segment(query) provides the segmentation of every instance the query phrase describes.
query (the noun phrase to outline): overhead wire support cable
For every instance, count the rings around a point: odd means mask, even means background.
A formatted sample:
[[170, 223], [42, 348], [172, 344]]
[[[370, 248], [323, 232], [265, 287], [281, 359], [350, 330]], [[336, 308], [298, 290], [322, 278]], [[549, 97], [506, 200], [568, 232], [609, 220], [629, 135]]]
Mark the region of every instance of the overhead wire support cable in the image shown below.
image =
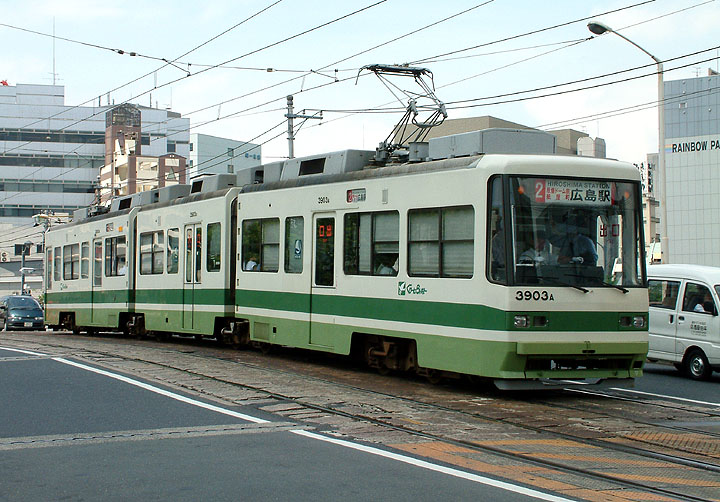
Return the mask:
[[427, 58], [412, 61], [407, 64], [417, 64], [424, 63], [429, 60], [435, 59], [483, 47], [516, 39], [528, 36], [577, 23], [600, 17], [606, 15], [622, 11], [644, 5], [649, 3], [653, 3], [656, 0], [646, 0], [635, 4], [585, 17], [562, 23], [515, 35], [492, 41], [457, 50], [444, 53]]

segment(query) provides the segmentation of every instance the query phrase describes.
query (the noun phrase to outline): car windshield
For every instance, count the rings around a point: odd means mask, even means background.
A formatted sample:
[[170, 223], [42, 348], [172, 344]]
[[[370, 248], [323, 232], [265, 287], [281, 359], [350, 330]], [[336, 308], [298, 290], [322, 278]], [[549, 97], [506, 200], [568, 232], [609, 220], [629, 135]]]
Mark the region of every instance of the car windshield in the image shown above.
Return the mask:
[[36, 300], [32, 298], [28, 297], [9, 297], [7, 303], [9, 308], [26, 310], [29, 309], [40, 309], [40, 306]]
[[[495, 242], [492, 245], [491, 277], [517, 285], [542, 285], [591, 286], [624, 288], [643, 285], [644, 250], [641, 244], [639, 191], [636, 183], [599, 180], [526, 177], [510, 177], [508, 199], [509, 235], [505, 235], [498, 210], [498, 223], [490, 222], [499, 228], [497, 234], [510, 249], [497, 253]], [[504, 274], [496, 274], [494, 261], [498, 259], [509, 260]], [[492, 205], [496, 206], [497, 192], [493, 190]]]

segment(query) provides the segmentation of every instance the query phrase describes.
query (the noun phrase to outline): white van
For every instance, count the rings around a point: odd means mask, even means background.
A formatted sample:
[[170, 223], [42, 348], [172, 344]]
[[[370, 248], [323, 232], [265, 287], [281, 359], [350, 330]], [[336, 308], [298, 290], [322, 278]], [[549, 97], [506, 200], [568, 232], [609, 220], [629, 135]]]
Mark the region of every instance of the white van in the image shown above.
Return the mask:
[[720, 268], [695, 265], [667, 264], [669, 265], [651, 265], [646, 268], [649, 282], [649, 345], [648, 360], [653, 361], [660, 360], [673, 362], [677, 369], [694, 379], [709, 379], [713, 370], [720, 371], [720, 318], [718, 314], [718, 299], [720, 295]]

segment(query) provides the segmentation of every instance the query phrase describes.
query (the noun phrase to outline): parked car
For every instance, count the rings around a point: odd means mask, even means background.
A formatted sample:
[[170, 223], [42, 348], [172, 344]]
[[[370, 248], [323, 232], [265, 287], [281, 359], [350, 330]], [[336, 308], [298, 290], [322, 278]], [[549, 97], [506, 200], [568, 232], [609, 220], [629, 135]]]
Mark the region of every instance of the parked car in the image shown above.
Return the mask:
[[718, 314], [718, 298], [720, 298], [720, 268], [703, 265], [648, 265], [649, 295], [649, 348], [648, 357], [650, 361], [660, 360], [672, 362], [678, 370], [682, 371], [689, 377], [695, 379], [709, 379], [714, 371], [720, 371], [720, 318]]
[[38, 302], [33, 297], [24, 295], [12, 295], [0, 298], [0, 324], [6, 330], [15, 330], [19, 329], [34, 330], [44, 330], [44, 313], [42, 308]]

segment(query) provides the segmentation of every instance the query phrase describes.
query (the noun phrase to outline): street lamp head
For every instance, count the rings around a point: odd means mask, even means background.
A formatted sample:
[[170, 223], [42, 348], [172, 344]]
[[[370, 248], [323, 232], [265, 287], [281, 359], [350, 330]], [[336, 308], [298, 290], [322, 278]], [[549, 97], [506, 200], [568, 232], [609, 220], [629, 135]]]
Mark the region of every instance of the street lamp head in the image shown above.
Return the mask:
[[587, 26], [592, 33], [596, 35], [601, 35], [607, 32], [612, 32], [613, 30], [608, 26], [601, 23], [595, 22], [590, 22]]

